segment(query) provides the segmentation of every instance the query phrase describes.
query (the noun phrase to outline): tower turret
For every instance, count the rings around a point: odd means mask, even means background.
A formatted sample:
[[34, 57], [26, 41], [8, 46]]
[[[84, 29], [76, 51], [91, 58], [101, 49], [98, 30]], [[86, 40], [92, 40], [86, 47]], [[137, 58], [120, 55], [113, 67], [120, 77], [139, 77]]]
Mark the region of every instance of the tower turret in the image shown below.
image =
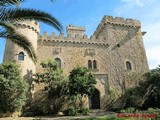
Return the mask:
[[[35, 73], [36, 71], [36, 65], [34, 63], [25, 51], [24, 49], [11, 42], [10, 40], [7, 40], [6, 45], [4, 57], [3, 61], [11, 61], [15, 60], [20, 66], [22, 71], [22, 76], [26, 76], [30, 74], [31, 73]], [[39, 25], [37, 22], [33, 21], [27, 21], [23, 22], [17, 22], [13, 24], [16, 26], [16, 31], [28, 38], [28, 39], [32, 44], [35, 51], [37, 50], [37, 41], [38, 35], [40, 30]]]
[[85, 33], [85, 27], [76, 26], [72, 25], [68, 25], [66, 28], [67, 32], [67, 34], [75, 38], [76, 37], [83, 37]]

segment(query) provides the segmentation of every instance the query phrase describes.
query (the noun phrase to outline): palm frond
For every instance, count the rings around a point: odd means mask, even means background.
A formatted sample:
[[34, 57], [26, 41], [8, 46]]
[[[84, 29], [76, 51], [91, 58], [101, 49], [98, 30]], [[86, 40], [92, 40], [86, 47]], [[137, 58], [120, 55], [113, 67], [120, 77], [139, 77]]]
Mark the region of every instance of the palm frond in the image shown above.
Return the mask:
[[63, 29], [62, 25], [59, 22], [56, 18], [49, 14], [45, 12], [39, 10], [29, 9], [11, 8], [13, 9], [5, 9], [3, 15], [1, 15], [1, 20], [4, 21], [19, 21], [34, 20], [42, 22], [54, 27], [56, 29], [61, 32]]
[[57, 0], [50, 0], [51, 2], [55, 2]]
[[15, 32], [15, 28], [14, 25], [8, 22], [7, 23], [0, 21], [0, 26], [2, 27], [9, 32]]
[[22, 35], [18, 33], [14, 33], [10, 34], [6, 31], [0, 31], [0, 37], [3, 38], [9, 39], [11, 41], [24, 49], [32, 60], [34, 61], [32, 62], [36, 63], [37, 60], [36, 53], [31, 43], [32, 42], [29, 42], [27, 38]]
[[7, 6], [16, 5], [20, 3], [26, 1], [24, 0], [1, 0], [0, 2], [0, 6]]

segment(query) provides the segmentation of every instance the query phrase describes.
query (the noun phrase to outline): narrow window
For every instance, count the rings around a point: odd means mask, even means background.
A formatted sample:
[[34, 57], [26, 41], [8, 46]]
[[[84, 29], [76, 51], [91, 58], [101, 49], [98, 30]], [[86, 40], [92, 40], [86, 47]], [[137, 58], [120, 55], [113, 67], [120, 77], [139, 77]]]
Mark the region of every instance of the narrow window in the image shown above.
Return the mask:
[[20, 61], [24, 61], [24, 53], [22, 52], [21, 51], [18, 55], [18, 60]]
[[91, 60], [88, 60], [88, 68], [92, 69], [92, 64]]
[[59, 58], [55, 58], [55, 60], [58, 64], [58, 69], [62, 68], [61, 67], [61, 60]]
[[131, 64], [128, 60], [126, 63], [126, 66], [127, 70], [131, 70], [132, 69]]
[[97, 69], [97, 61], [95, 59], [93, 62], [93, 68], [96, 69]]

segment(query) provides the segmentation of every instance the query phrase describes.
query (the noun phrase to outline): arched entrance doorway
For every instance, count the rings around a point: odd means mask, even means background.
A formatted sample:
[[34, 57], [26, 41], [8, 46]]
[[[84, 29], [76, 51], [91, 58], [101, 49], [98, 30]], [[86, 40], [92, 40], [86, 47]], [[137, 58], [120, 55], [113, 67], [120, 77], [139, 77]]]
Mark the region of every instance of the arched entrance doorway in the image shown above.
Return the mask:
[[96, 88], [92, 96], [91, 97], [90, 102], [91, 100], [91, 109], [100, 109], [100, 94], [98, 90]]

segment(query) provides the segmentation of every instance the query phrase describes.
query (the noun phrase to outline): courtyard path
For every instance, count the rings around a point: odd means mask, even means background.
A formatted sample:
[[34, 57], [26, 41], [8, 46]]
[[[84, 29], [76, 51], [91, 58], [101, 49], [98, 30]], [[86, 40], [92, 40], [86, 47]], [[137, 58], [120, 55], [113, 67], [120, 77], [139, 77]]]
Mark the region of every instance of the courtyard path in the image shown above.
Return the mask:
[[86, 116], [82, 115], [84, 116], [80, 115], [82, 116], [44, 116], [30, 117], [18, 117], [14, 118], [12, 117], [0, 118], [0, 120], [73, 120], [79, 118], [94, 118], [100, 116], [105, 116], [112, 117], [116, 116], [116, 113], [112, 112], [108, 112], [101, 110], [93, 110], [91, 114], [90, 112], [90, 115]]

